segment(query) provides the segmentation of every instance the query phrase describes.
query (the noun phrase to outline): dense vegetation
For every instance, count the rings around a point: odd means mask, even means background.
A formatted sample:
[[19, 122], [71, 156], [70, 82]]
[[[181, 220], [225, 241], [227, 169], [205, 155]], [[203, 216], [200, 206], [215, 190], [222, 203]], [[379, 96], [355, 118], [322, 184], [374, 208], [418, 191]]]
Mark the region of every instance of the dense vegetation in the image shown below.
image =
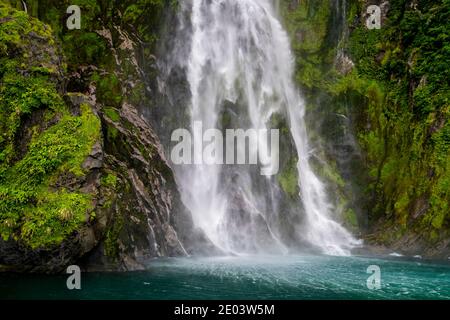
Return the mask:
[[[354, 177], [354, 184], [364, 192], [365, 205], [361, 214], [369, 214], [368, 230], [373, 233], [368, 239], [378, 243], [392, 243], [409, 237], [420, 238], [431, 244], [448, 238], [450, 215], [450, 143], [450, 103], [449, 76], [450, 46], [449, 42], [450, 22], [450, 2], [446, 0], [436, 1], [422, 1], [392, 0], [384, 9], [381, 29], [368, 30], [365, 25], [365, 13], [368, 3], [364, 1], [348, 1], [345, 12], [339, 0], [334, 12], [330, 12], [327, 1], [311, 1], [287, 13], [287, 22], [294, 37], [294, 49], [299, 59], [297, 79], [308, 95], [308, 100], [315, 108], [315, 113], [328, 115], [332, 112], [344, 114], [352, 119], [354, 132], [364, 155], [361, 161], [365, 172]], [[351, 59], [352, 67], [345, 71], [339, 58], [339, 53]], [[329, 36], [334, 31], [340, 32], [339, 43], [333, 43]], [[304, 31], [299, 42], [296, 32], [299, 28]], [[327, 103], [331, 111], [324, 111], [320, 103]], [[328, 139], [336, 139], [336, 129]], [[313, 97], [318, 94], [323, 96], [319, 101]], [[339, 16], [347, 13], [339, 24]], [[341, 26], [343, 21], [350, 29]]]
[[387, 21], [381, 30], [368, 33], [359, 27], [353, 31], [350, 41], [350, 51], [357, 64], [355, 74], [358, 78], [350, 88], [368, 96], [369, 101], [366, 121], [371, 124], [370, 129], [361, 128], [360, 139], [367, 153], [370, 174], [374, 182], [371, 187], [378, 200], [374, 209], [374, 218], [386, 217], [389, 225], [396, 224], [396, 232], [392, 236], [397, 237], [412, 229], [433, 240], [447, 236], [450, 219], [450, 121], [450, 70], [449, 66], [450, 58], [450, 1], [422, 1], [413, 5], [406, 1], [392, 1]]
[[[177, 194], [173, 190], [171, 172], [155, 150], [156, 141], [148, 127], [136, 114], [141, 104], [150, 105], [138, 67], [146, 68], [146, 77], [151, 79], [154, 74], [154, 53], [158, 30], [167, 7], [176, 8], [176, 1], [150, 0], [116, 2], [88, 0], [63, 1], [53, 0], [25, 1], [28, 12], [24, 12], [24, 1], [0, 0], [0, 266], [0, 270], [4, 267], [16, 270], [57, 271], [100, 244], [97, 264], [112, 264], [117, 268], [136, 268], [134, 253], [154, 255], [154, 247], [160, 251], [179, 250], [177, 241], [172, 247], [166, 244], [165, 233], [175, 218], [159, 212], [178, 205], [171, 203]], [[81, 30], [66, 29], [67, 9], [68, 5], [79, 5], [82, 13]], [[154, 225], [165, 224], [155, 231], [151, 240], [148, 220], [156, 217]], [[146, 188], [162, 193], [148, 197]], [[125, 103], [127, 108], [125, 116], [121, 110]], [[46, 253], [37, 256], [33, 251]], [[158, 244], [150, 245], [150, 240]]]
[[[209, 245], [199, 230], [194, 230], [191, 218], [181, 202], [172, 172], [162, 154], [159, 141], [146, 119], [138, 111], [152, 106], [156, 81], [156, 47], [166, 16], [172, 16], [177, 7], [177, 1], [169, 0], [109, 1], [97, 0], [0, 0], [0, 271], [29, 272], [60, 272], [73, 263], [97, 270], [134, 270], [143, 268], [139, 261], [157, 256], [182, 255]], [[81, 30], [69, 30], [66, 25], [68, 5], [78, 5], [81, 10]]]
[[[117, 257], [119, 250], [119, 239], [130, 222], [119, 211], [136, 212], [131, 195], [124, 196], [121, 209], [114, 209], [116, 189], [130, 193], [132, 183], [124, 168], [118, 168], [131, 157], [127, 154], [118, 160], [111, 157], [101, 173], [102, 201], [79, 186], [89, 173], [84, 164], [96, 142], [103, 141], [107, 151], [114, 156], [123, 152], [139, 152], [143, 162], [154, 160], [158, 169], [168, 175], [168, 169], [157, 160], [150, 159], [155, 149], [139, 140], [140, 129], [122, 118], [123, 104], [150, 107], [153, 102], [139, 71], [147, 78], [155, 77], [158, 36], [167, 8], [177, 8], [177, 0], [108, 1], [98, 0], [55, 0], [27, 1], [28, 13], [24, 13], [22, 0], [0, 0], [0, 234], [2, 241], [15, 241], [33, 250], [56, 247], [83, 227], [97, 220], [99, 208], [113, 211], [99, 233], [105, 238], [105, 254]], [[317, 147], [313, 166], [330, 185], [330, 190], [339, 212], [348, 227], [369, 234], [365, 237], [374, 243], [392, 244], [410, 238], [435, 246], [449, 238], [450, 222], [450, 82], [450, 0], [419, 1], [391, 0], [384, 13], [381, 30], [366, 30], [364, 14], [368, 1], [284, 0], [281, 4], [286, 26], [292, 38], [292, 45], [296, 58], [296, 80], [305, 95], [312, 132], [311, 138]], [[277, 178], [286, 194], [293, 197], [298, 194], [296, 160], [293, 156], [283, 159], [283, 170]], [[82, 31], [65, 29], [66, 8], [74, 3], [82, 8]], [[79, 95], [82, 103], [74, 109], [70, 101]], [[127, 165], [142, 169], [142, 164], [133, 158]], [[95, 87], [95, 106], [87, 100]], [[147, 241], [145, 232], [138, 236]]]
[[[30, 37], [40, 37], [46, 46], [54, 43], [51, 29], [22, 11], [14, 10], [0, 3], [0, 17], [3, 21], [0, 27], [0, 41], [1, 45], [0, 60], [0, 124], [1, 128], [0, 147], [0, 234], [5, 241], [11, 238], [22, 241], [33, 248], [37, 248], [59, 244], [85, 221], [87, 216], [94, 216], [90, 195], [82, 192], [74, 192], [57, 186], [58, 180], [64, 175], [84, 176], [82, 165], [100, 134], [100, 122], [88, 105], [83, 105], [80, 116], [71, 115], [58, 90], [56, 81], [52, 80], [53, 75], [60, 71], [58, 65], [52, 63], [52, 57], [48, 58], [47, 64], [41, 60], [30, 56], [43, 53], [38, 52], [32, 53], [26, 49]], [[41, 47], [36, 49], [48, 53], [48, 48]]]

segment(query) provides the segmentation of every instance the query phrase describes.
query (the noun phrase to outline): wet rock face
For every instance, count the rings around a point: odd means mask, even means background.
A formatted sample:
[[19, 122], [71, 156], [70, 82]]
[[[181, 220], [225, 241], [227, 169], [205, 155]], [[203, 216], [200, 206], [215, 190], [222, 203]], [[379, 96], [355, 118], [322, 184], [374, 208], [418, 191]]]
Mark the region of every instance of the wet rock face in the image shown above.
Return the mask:
[[[223, 235], [228, 237], [228, 242], [231, 250], [238, 252], [244, 252], [257, 254], [261, 252], [278, 254], [282, 252], [282, 248], [279, 242], [271, 231], [268, 222], [262, 213], [256, 208], [245, 198], [241, 189], [240, 191], [236, 192], [230, 202], [231, 206], [219, 229], [227, 230]], [[244, 234], [241, 230], [245, 230]]]
[[[6, 240], [0, 237], [0, 271], [47, 273], [54, 273], [61, 272], [67, 266], [76, 263], [83, 256], [92, 250], [101, 240], [94, 232], [96, 223], [91, 221], [88, 212], [86, 212], [86, 220], [77, 230], [66, 238], [58, 245], [54, 245], [46, 247], [32, 248], [20, 239], [10, 238]], [[101, 168], [103, 167], [103, 143], [100, 139], [94, 145], [91, 152], [86, 159], [83, 165], [85, 170], [85, 175], [78, 177], [68, 172], [61, 172], [58, 177], [49, 187], [52, 190], [67, 190], [71, 192], [79, 192], [92, 195], [93, 203], [98, 203], [99, 199], [100, 189]], [[27, 130], [26, 124], [21, 130]], [[77, 108], [72, 105], [71, 108]], [[4, 201], [3, 197], [0, 201]], [[67, 219], [71, 219], [70, 215]]]
[[[56, 71], [49, 76], [71, 116], [80, 118], [83, 108], [87, 106], [101, 124], [96, 141], [80, 166], [83, 175], [76, 175], [68, 171], [61, 172], [49, 185], [50, 190], [62, 190], [89, 195], [91, 208], [81, 224], [58, 244], [33, 248], [19, 239], [11, 237], [7, 240], [0, 237], [0, 271], [57, 273], [64, 271], [68, 265], [78, 264], [86, 270], [140, 270], [148, 258], [167, 256], [185, 256], [191, 254], [208, 254], [218, 252], [201, 230], [195, 228], [190, 214], [182, 203], [172, 171], [165, 158], [158, 138], [147, 121], [141, 115], [139, 111], [152, 104], [151, 91], [146, 92], [143, 77], [147, 80], [151, 75], [143, 73], [136, 57], [141, 55], [146, 45], [137, 41], [133, 29], [123, 30], [110, 21], [107, 28], [97, 32], [103, 39], [109, 55], [108, 65], [81, 64], [69, 67], [69, 74], [61, 66], [66, 57], [57, 48], [59, 40], [46, 38], [31, 33], [25, 36], [17, 53], [29, 52], [32, 56], [32, 65]], [[26, 136], [31, 127], [42, 119], [47, 107], [43, 106], [30, 116], [30, 120], [24, 122], [17, 135]], [[44, 131], [61, 121], [57, 115], [39, 130]], [[22, 153], [26, 153], [28, 145], [31, 138], [23, 140]], [[21, 72], [26, 77], [33, 73], [22, 67]], [[70, 214], [63, 210], [61, 216], [70, 218]]]
[[[165, 159], [157, 138], [148, 124], [137, 112], [132, 105], [124, 104], [120, 111], [118, 120], [114, 121], [102, 114], [103, 127], [105, 138], [105, 170], [116, 174], [117, 183], [114, 188], [114, 192], [106, 191], [108, 204], [103, 203], [101, 218], [105, 223], [98, 226], [97, 233], [101, 234], [106, 230], [106, 238], [95, 251], [88, 255], [84, 263], [87, 269], [92, 270], [105, 268], [109, 269], [132, 270], [143, 268], [142, 264], [149, 258], [165, 256], [185, 256], [193, 252], [195, 238], [201, 238], [201, 233], [194, 230], [190, 215], [181, 203], [172, 172]], [[108, 130], [115, 132], [114, 136], [108, 135]]]
[[343, 54], [339, 54], [337, 57], [336, 62], [336, 68], [339, 73], [343, 75], [347, 75], [348, 74], [352, 71], [354, 67], [354, 63], [347, 55]]

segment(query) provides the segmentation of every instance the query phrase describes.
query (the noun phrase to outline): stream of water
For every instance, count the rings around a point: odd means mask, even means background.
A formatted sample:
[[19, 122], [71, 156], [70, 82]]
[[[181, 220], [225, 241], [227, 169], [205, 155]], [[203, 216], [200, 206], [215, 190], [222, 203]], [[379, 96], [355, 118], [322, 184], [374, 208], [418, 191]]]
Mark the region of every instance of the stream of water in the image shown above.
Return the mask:
[[[220, 128], [223, 121], [223, 112], [234, 113], [232, 127], [247, 130], [268, 130], [273, 115], [280, 114], [286, 118], [298, 159], [297, 166], [300, 200], [295, 214], [303, 221], [297, 224], [291, 217], [290, 223], [298, 238], [326, 254], [337, 255], [349, 255], [351, 249], [360, 243], [336, 220], [336, 210], [328, 199], [324, 184], [314, 172], [309, 162], [312, 151], [308, 143], [308, 135], [304, 119], [305, 104], [293, 81], [294, 61], [288, 36], [278, 19], [273, 0], [194, 0], [184, 5], [190, 14], [191, 34], [187, 42], [191, 49], [186, 63], [187, 77], [191, 93], [190, 110], [190, 126], [193, 132], [193, 145], [199, 145], [204, 137], [202, 132], [193, 128], [200, 122], [204, 128]], [[212, 241], [226, 252], [241, 253], [283, 253], [287, 251], [277, 224], [282, 218], [283, 210], [278, 210], [279, 192], [278, 181], [272, 176], [267, 176], [264, 181], [255, 176], [255, 170], [248, 166], [204, 165], [198, 161], [193, 165], [178, 166], [175, 170], [185, 204], [193, 214], [195, 223], [201, 227]], [[260, 159], [266, 159], [269, 147], [266, 141], [258, 140], [257, 148], [237, 149], [237, 154], [257, 152]], [[203, 149], [194, 147], [194, 159], [203, 159]], [[272, 160], [268, 169], [278, 166]], [[178, 61], [187, 59], [178, 56]]]

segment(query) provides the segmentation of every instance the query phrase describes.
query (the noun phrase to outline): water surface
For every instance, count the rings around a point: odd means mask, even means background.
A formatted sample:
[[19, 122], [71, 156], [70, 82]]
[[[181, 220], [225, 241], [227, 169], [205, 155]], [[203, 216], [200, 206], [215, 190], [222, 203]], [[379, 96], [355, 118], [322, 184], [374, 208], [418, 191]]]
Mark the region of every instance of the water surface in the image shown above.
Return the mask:
[[[188, 300], [195, 299], [450, 299], [450, 264], [446, 262], [436, 263], [396, 258], [337, 257], [327, 256], [307, 256], [259, 256], [208, 258], [181, 258], [159, 259], [149, 262], [147, 271], [119, 273], [82, 273], [82, 289], [78, 291], [71, 291], [66, 288], [66, 274], [57, 276], [0, 274], [0, 298], [5, 299], [184, 299]], [[378, 265], [381, 270], [381, 290], [368, 290], [366, 283], [370, 274], [366, 273], [369, 265]]]

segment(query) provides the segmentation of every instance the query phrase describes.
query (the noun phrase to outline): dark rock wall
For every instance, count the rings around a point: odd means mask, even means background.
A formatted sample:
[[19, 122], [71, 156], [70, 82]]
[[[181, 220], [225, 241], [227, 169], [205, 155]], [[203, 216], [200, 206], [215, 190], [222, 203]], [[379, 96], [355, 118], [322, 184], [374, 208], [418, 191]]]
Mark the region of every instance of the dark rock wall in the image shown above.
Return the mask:
[[[143, 262], [149, 258], [163, 256], [183, 256], [200, 252], [205, 254], [214, 249], [199, 229], [195, 231], [190, 214], [182, 204], [172, 171], [164, 157], [158, 138], [147, 121], [138, 112], [152, 104], [152, 89], [144, 85], [144, 76], [148, 84], [156, 74], [142, 72], [141, 63], [152, 66], [154, 44], [160, 25], [158, 13], [174, 9], [164, 2], [159, 3], [152, 1], [136, 6], [131, 2], [111, 3], [91, 1], [80, 1], [83, 22], [81, 30], [69, 31], [65, 29], [65, 11], [69, 3], [64, 1], [28, 1], [29, 12], [53, 27], [53, 35], [44, 40], [34, 39], [24, 42], [28, 35], [22, 35], [21, 54], [28, 53], [37, 61], [46, 66], [49, 62], [49, 55], [62, 63], [55, 67], [58, 77], [53, 81], [64, 101], [64, 107], [75, 117], [80, 116], [82, 106], [89, 106], [100, 125], [96, 134], [98, 138], [80, 167], [83, 176], [75, 178], [62, 170], [57, 180], [58, 188], [81, 193], [89, 197], [90, 211], [85, 213], [88, 218], [78, 224], [70, 234], [52, 244], [38, 243], [32, 248], [22, 238], [23, 212], [18, 212], [18, 222], [8, 239], [0, 240], [0, 265], [2, 270], [38, 272], [62, 272], [67, 265], [78, 263], [88, 270], [134, 270], [143, 268]], [[45, 112], [48, 107], [44, 102], [31, 114], [31, 119], [37, 119], [39, 112]], [[33, 122], [25, 122], [16, 135], [25, 135]], [[8, 223], [6, 212], [0, 211], [0, 223]], [[33, 24], [46, 26], [30, 16], [26, 20]], [[7, 54], [15, 50], [11, 42], [6, 42]], [[8, 19], [12, 9], [0, 19]], [[8, 56], [2, 56], [2, 64], [7, 62]], [[42, 55], [49, 50], [59, 53]], [[1, 196], [0, 204], [6, 199]], [[31, 202], [26, 206], [36, 206]], [[142, 25], [135, 25], [138, 20]]]
[[[448, 190], [449, 175], [448, 112], [448, 60], [448, 21], [450, 7], [448, 1], [373, 0], [367, 1], [348, 0], [344, 1], [286, 1], [281, 2], [286, 25], [290, 33], [297, 62], [296, 78], [307, 100], [311, 131], [318, 133], [313, 139], [317, 146], [318, 159], [326, 160], [316, 168], [329, 183], [331, 192], [344, 210], [343, 217], [348, 226], [360, 231], [367, 244], [383, 247], [407, 254], [434, 257], [448, 257], [450, 202]], [[368, 5], [378, 5], [381, 10], [381, 29], [369, 30], [366, 26]]]

